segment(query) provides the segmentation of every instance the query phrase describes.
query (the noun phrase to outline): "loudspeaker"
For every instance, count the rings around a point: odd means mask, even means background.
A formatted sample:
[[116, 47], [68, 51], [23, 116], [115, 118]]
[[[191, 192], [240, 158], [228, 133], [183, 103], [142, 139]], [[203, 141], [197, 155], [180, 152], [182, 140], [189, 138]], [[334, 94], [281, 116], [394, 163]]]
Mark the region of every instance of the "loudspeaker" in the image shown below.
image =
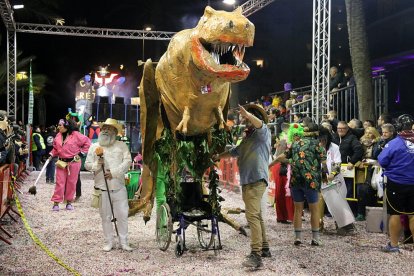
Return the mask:
[[125, 104], [118, 104], [116, 103], [112, 105], [112, 118], [116, 119], [117, 120], [126, 121], [126, 116], [125, 112], [126, 106]]
[[124, 97], [115, 97], [115, 104], [125, 104]]
[[106, 104], [110, 103], [109, 98], [108, 96], [99, 96], [99, 103]]
[[95, 116], [97, 121], [105, 121], [106, 119], [111, 117], [111, 105], [106, 103], [93, 103], [92, 106], [92, 112], [94, 116]]
[[126, 122], [130, 122], [137, 123], [139, 122], [139, 106], [137, 105], [127, 105], [127, 111]]

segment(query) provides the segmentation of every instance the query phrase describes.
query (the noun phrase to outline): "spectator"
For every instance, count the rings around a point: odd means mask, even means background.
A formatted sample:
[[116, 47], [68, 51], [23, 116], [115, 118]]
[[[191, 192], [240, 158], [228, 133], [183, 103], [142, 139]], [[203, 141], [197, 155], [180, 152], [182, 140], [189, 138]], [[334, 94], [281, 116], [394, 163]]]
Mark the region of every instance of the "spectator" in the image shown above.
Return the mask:
[[363, 123], [363, 128], [366, 129], [368, 127], [375, 127], [374, 121], [370, 120], [365, 120]]
[[335, 110], [331, 110], [327, 112], [326, 118], [332, 126], [332, 131], [335, 132], [337, 131], [337, 125], [339, 121], [338, 122], [337, 116], [337, 112]]
[[226, 123], [229, 128], [231, 128], [235, 125], [235, 121], [236, 115], [231, 112], [230, 111], [227, 117], [227, 121]]
[[335, 91], [339, 89], [343, 86], [343, 77], [341, 73], [339, 72], [337, 67], [333, 66], [334, 67], [331, 67], [329, 72], [330, 76], [329, 83], [329, 91]]
[[357, 195], [358, 199], [357, 206], [357, 214], [356, 221], [364, 221], [366, 214], [366, 206], [371, 206], [375, 205], [376, 199], [376, 191], [372, 188], [371, 183], [372, 176], [373, 172], [373, 165], [372, 161], [374, 156], [373, 154], [375, 146], [380, 140], [380, 136], [376, 128], [372, 127], [367, 127], [365, 130], [365, 134], [361, 137], [360, 141], [364, 150], [363, 160], [362, 161], [356, 170], [356, 181], [358, 189], [357, 190]]
[[276, 108], [279, 108], [279, 106], [282, 102], [283, 100], [280, 96], [276, 95], [275, 95], [272, 100], [272, 106]]
[[44, 142], [43, 136], [41, 135], [41, 131], [39, 126], [35, 126], [33, 130], [32, 139], [32, 149], [33, 165], [38, 172], [40, 169], [40, 162], [45, 152], [46, 146]]
[[354, 118], [348, 122], [348, 125], [352, 133], [359, 139], [364, 135], [364, 130], [362, 122], [358, 119]]
[[398, 118], [399, 133], [396, 138], [387, 143], [378, 158], [379, 163], [384, 170], [384, 174], [387, 178], [387, 183], [385, 192], [387, 200], [387, 212], [390, 216], [388, 227], [389, 227], [390, 241], [382, 250], [390, 253], [399, 252], [399, 248], [398, 243], [402, 228], [401, 226], [400, 215], [405, 214], [409, 214], [409, 224], [412, 235], [414, 232], [414, 145], [414, 133], [412, 129], [413, 120], [411, 116], [403, 115]]
[[[343, 121], [338, 122], [337, 133], [333, 137], [333, 142], [340, 146], [339, 147], [341, 154], [342, 163], [347, 164], [347, 170], [353, 170], [355, 165], [362, 160], [363, 154], [364, 152], [361, 144], [355, 135], [351, 133], [351, 132], [347, 123]], [[353, 197], [354, 194], [353, 183], [352, 179], [346, 178], [347, 192], [347, 197]]]
[[344, 79], [345, 79], [344, 81], [346, 82], [346, 86], [354, 86], [355, 84], [355, 80], [352, 69], [348, 67], [346, 69], [345, 67], [344, 74]]
[[395, 129], [393, 125], [389, 123], [382, 125], [381, 129], [382, 134], [379, 140], [374, 146], [372, 154], [372, 158], [376, 160], [378, 159], [378, 156], [381, 152], [387, 143], [393, 139], [394, 139], [395, 135]]
[[[53, 142], [55, 138], [56, 134], [56, 127], [51, 125], [48, 129], [47, 133], [45, 135], [46, 146], [45, 155], [49, 156], [49, 154], [53, 148]], [[57, 156], [56, 158], [51, 159], [46, 169], [46, 183], [50, 183], [52, 184], [54, 183], [55, 173], [55, 164], [57, 160]]]
[[386, 113], [382, 113], [378, 118], [377, 123], [377, 129], [380, 133], [381, 131], [381, 126], [384, 124], [392, 124], [392, 119], [391, 115], [390, 115]]
[[292, 84], [288, 82], [286, 83], [284, 83], [284, 87], [283, 102], [284, 104], [289, 98], [290, 100], [291, 94], [290, 96], [290, 91], [292, 91]]
[[302, 123], [303, 121], [303, 114], [299, 113], [297, 113], [293, 115], [293, 122], [298, 123]]

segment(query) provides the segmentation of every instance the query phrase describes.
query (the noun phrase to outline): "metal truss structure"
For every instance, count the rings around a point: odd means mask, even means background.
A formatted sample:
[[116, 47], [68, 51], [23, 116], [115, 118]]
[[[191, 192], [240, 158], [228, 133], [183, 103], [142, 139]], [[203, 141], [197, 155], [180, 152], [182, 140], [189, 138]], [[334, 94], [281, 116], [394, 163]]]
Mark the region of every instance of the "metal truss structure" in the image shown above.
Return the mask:
[[330, 36], [331, 26], [330, 22], [331, 10], [331, 0], [313, 0], [313, 34], [312, 57], [312, 117], [315, 122], [318, 123], [322, 120], [322, 116], [329, 111], [329, 79], [330, 57]]
[[[70, 26], [49, 25], [45, 24], [19, 23], [14, 22], [13, 11], [8, 0], [0, 0], [0, 10], [3, 21], [7, 29], [7, 111], [9, 115], [16, 116], [17, 111], [16, 98], [16, 63], [17, 65], [16, 54], [17, 45], [16, 36], [16, 32], [42, 34], [89, 37], [104, 38], [129, 39], [148, 40], [170, 40], [175, 33], [171, 32], [136, 30], [109, 29], [107, 28], [94, 28]], [[275, 0], [250, 0], [241, 5], [243, 13], [246, 17], [258, 11]]]
[[1, 0], [0, 3], [0, 10], [2, 18], [7, 30], [7, 86], [7, 113], [15, 117], [17, 108], [16, 107], [16, 70], [16, 41], [15, 24], [13, 16], [13, 12], [9, 1], [5, 1]]
[[242, 10], [243, 15], [247, 17], [259, 10], [263, 8], [269, 4], [275, 1], [276, 0], [250, 0], [239, 6], [243, 9]]
[[21, 23], [16, 23], [16, 32], [29, 33], [54, 35], [73, 36], [91, 37], [100, 38], [132, 39], [147, 40], [170, 40], [175, 33], [176, 32], [149, 31], [141, 30], [114, 29], [102, 28], [81, 27], [75, 26], [67, 26], [51, 25], [43, 24]]

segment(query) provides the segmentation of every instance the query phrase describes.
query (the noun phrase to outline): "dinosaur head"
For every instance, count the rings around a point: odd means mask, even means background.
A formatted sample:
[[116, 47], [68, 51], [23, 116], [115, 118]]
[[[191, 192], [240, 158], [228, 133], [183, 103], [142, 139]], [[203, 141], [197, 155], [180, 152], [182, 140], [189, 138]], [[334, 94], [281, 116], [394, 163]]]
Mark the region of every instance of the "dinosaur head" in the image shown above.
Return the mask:
[[209, 78], [220, 78], [230, 82], [236, 82], [246, 79], [250, 71], [249, 67], [243, 62], [245, 48], [253, 45], [255, 27], [247, 18], [242, 15], [242, 10], [240, 7], [233, 12], [217, 11], [207, 6], [203, 15], [191, 36], [191, 52], [193, 61], [200, 73]]

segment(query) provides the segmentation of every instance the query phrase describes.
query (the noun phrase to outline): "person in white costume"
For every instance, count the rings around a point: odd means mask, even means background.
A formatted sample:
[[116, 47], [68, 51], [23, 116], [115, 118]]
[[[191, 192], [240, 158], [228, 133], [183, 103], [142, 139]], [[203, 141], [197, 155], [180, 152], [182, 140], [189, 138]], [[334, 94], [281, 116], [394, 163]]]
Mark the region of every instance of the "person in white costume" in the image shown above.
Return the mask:
[[[122, 249], [126, 251], [132, 251], [132, 249], [128, 244], [128, 200], [124, 177], [128, 170], [132, 161], [130, 153], [126, 144], [121, 141], [116, 141], [116, 136], [122, 129], [117, 120], [108, 118], [102, 126], [98, 139], [98, 143], [93, 144], [90, 148], [85, 163], [85, 168], [94, 173], [94, 185], [95, 190], [102, 191], [99, 206], [105, 242], [103, 250], [108, 252], [114, 247], [114, 235], [110, 200], [111, 198], [113, 211], [119, 235], [119, 242]], [[107, 185], [106, 185], [104, 177], [106, 179]], [[105, 173], [102, 172], [104, 167]]]
[[327, 178], [328, 183], [322, 183], [321, 189], [321, 193], [330, 213], [331, 213], [337, 224], [338, 228], [338, 234], [345, 235], [354, 234], [355, 227], [354, 226], [355, 218], [346, 200], [347, 189], [344, 178], [342, 175], [340, 170], [341, 166], [341, 156], [339, 146], [333, 143], [329, 130], [323, 127], [320, 127], [319, 132], [319, 138], [320, 144], [327, 150], [327, 158], [326, 163], [328, 171]]

